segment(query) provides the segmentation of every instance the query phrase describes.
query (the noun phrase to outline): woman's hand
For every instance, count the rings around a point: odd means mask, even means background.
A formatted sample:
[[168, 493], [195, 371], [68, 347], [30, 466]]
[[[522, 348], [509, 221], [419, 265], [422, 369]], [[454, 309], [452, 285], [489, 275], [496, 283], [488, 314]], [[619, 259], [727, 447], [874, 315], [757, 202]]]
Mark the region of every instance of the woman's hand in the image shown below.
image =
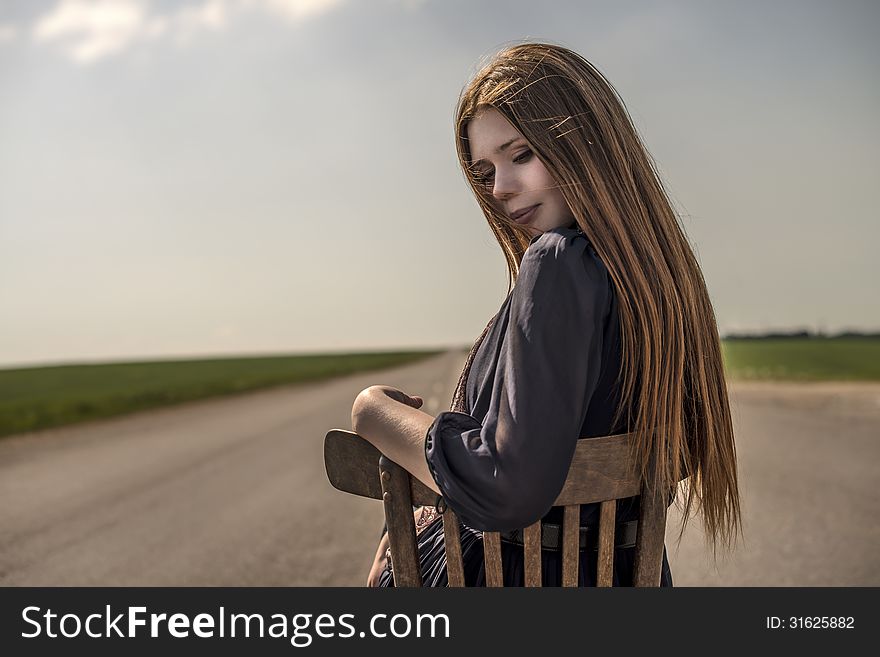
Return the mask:
[[423, 403], [423, 399], [418, 396], [411, 396], [396, 388], [384, 385], [376, 385], [370, 387], [374, 390], [381, 393], [394, 400], [412, 407], [415, 408], [420, 408]]
[[[367, 587], [377, 587], [380, 576], [382, 572], [388, 565], [389, 534], [386, 532], [381, 539], [372, 566], [368, 575], [367, 582]], [[416, 524], [416, 531], [417, 537], [430, 524], [436, 519], [436, 508], [421, 506], [414, 510], [414, 517]]]
[[377, 587], [380, 575], [387, 565], [386, 551], [389, 546], [389, 537], [387, 531], [381, 539], [371, 568], [367, 580], [367, 587]]

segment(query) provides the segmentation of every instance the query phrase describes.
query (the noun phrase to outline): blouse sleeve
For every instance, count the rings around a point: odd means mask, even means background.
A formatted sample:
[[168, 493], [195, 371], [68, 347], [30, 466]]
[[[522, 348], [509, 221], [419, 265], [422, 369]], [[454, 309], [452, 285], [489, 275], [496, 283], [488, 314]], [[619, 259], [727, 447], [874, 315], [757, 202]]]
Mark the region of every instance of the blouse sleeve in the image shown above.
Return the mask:
[[607, 270], [591, 249], [583, 233], [567, 235], [549, 231], [536, 238], [525, 252], [511, 298], [509, 314], [495, 376], [488, 378], [492, 386], [488, 411], [482, 423], [468, 413], [440, 412], [426, 433], [425, 450], [428, 466], [446, 502], [467, 526], [486, 531], [506, 531], [531, 525], [547, 513], [563, 487], [583, 422], [600, 374], [604, 322], [612, 306]]

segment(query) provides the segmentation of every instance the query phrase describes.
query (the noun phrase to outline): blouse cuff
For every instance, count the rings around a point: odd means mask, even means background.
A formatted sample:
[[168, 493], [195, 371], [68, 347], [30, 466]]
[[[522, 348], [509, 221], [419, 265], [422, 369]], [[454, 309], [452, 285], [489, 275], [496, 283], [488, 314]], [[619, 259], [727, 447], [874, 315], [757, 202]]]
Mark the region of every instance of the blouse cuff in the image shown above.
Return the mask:
[[448, 434], [460, 436], [465, 432], [474, 429], [479, 430], [483, 427], [478, 420], [469, 414], [453, 411], [444, 411], [437, 415], [427, 431], [424, 445], [426, 461], [431, 474], [440, 489], [442, 496], [447, 493], [447, 479], [445, 475], [448, 471], [448, 465], [446, 461], [442, 444], [441, 434]]
[[481, 437], [483, 426], [476, 418], [468, 414], [454, 411], [440, 412], [427, 431], [425, 441], [425, 455], [428, 468], [441, 493], [441, 502], [453, 510], [462, 522], [474, 527], [493, 522], [491, 518], [498, 510], [488, 504], [490, 496], [484, 491], [493, 489], [488, 480], [493, 480], [494, 464], [488, 456]]

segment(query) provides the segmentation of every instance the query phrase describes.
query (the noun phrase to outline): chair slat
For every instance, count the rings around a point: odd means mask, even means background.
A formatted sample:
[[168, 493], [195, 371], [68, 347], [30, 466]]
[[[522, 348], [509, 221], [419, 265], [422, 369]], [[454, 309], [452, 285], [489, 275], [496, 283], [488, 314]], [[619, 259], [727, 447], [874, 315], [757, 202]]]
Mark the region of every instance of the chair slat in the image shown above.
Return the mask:
[[600, 509], [599, 543], [598, 562], [597, 587], [611, 587], [613, 582], [613, 569], [616, 514], [616, 500], [602, 502]]
[[484, 558], [484, 562], [486, 582], [486, 587], [503, 587], [503, 579], [500, 534], [497, 532], [483, 532]]
[[541, 532], [541, 522], [540, 520], [525, 528], [523, 533], [524, 543], [524, 557], [525, 579], [524, 583], [526, 587], [542, 587], [542, 555]]
[[447, 564], [448, 587], [465, 587], [465, 582], [458, 517], [447, 507], [442, 515], [444, 535], [444, 541]]
[[647, 486], [640, 497], [640, 513], [634, 565], [633, 584], [638, 587], [659, 587], [661, 573], [666, 521], [666, 506], [655, 490], [651, 495]]
[[420, 572], [415, 530], [415, 523], [410, 492], [409, 473], [404, 469], [383, 455], [379, 460], [379, 478], [382, 488], [389, 542], [392, 554], [392, 569], [395, 587], [422, 587], [422, 582]]
[[580, 505], [574, 504], [564, 506], [562, 537], [562, 587], [578, 587], [579, 555]]

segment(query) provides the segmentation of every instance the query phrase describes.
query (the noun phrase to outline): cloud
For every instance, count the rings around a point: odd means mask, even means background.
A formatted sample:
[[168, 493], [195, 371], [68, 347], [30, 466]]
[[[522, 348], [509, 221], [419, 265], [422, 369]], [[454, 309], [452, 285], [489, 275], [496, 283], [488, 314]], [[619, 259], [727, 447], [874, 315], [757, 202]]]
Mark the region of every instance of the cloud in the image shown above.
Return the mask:
[[229, 10], [226, 4], [221, 0], [208, 0], [199, 6], [189, 6], [181, 9], [171, 17], [170, 21], [178, 43], [187, 43], [199, 32], [206, 29], [217, 31], [224, 29], [229, 19]]
[[0, 45], [14, 41], [17, 37], [18, 31], [16, 26], [11, 24], [0, 24]]
[[[120, 53], [139, 43], [169, 38], [179, 45], [186, 45], [199, 33], [207, 31], [220, 31], [226, 28], [239, 12], [258, 11], [281, 17], [289, 24], [297, 24], [340, 7], [346, 0], [206, 0], [165, 11], [153, 8], [147, 0], [59, 0], [54, 7], [38, 18], [31, 29], [32, 38], [36, 43], [57, 45], [65, 55], [79, 65], [88, 65], [108, 56]], [[15, 38], [16, 32], [13, 26], [0, 26], [0, 43]], [[399, 0], [408, 6], [413, 0]]]
[[342, 4], [342, 0], [244, 0], [243, 5], [248, 7], [256, 6], [280, 16], [292, 22], [297, 23], [303, 20], [326, 12]]
[[66, 53], [78, 63], [88, 63], [107, 55], [124, 49], [134, 41], [142, 30], [146, 17], [145, 6], [135, 0], [100, 0], [89, 2], [82, 0], [62, 0], [54, 8], [37, 20], [32, 31], [33, 39], [39, 43], [63, 41]]

